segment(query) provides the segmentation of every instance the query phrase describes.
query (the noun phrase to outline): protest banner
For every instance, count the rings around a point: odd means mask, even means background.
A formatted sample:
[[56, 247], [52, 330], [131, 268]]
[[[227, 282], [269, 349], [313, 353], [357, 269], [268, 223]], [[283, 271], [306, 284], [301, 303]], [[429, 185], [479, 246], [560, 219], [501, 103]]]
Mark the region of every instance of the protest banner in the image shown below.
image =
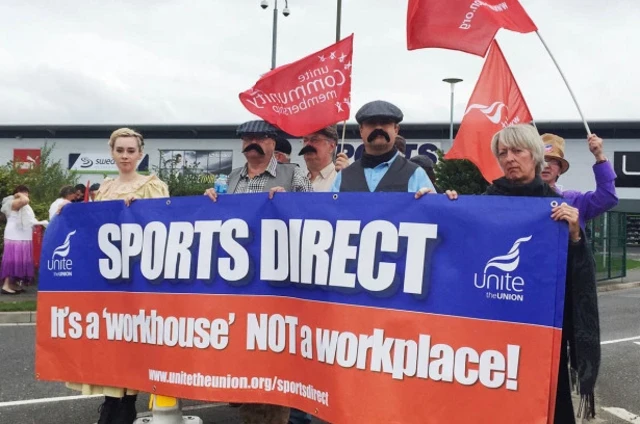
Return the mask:
[[273, 200], [264, 194], [222, 195], [215, 204], [203, 196], [135, 201], [128, 209], [121, 201], [69, 205], [51, 223], [45, 235], [38, 302], [36, 368], [38, 379], [79, 382], [129, 388], [182, 398], [224, 402], [252, 402], [282, 404], [302, 409], [330, 422], [439, 423], [448, 422], [547, 423], [554, 404], [561, 332], [568, 233], [566, 224], [552, 221], [550, 199], [461, 196], [456, 202], [435, 194], [415, 200], [412, 193], [278, 193]]

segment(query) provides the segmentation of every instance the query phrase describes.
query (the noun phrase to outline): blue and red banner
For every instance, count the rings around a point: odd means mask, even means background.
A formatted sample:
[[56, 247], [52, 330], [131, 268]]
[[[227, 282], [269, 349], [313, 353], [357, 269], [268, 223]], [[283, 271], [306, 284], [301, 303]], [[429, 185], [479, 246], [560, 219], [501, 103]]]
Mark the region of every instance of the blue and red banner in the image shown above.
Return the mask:
[[547, 423], [554, 405], [561, 331], [568, 235], [566, 224], [552, 221], [550, 199], [464, 196], [454, 202], [441, 195], [429, 195], [417, 200], [409, 193], [278, 193], [272, 201], [265, 194], [223, 195], [215, 204], [204, 196], [136, 201], [128, 208], [120, 201], [68, 205], [46, 230], [42, 255], [38, 303], [36, 369], [39, 379], [124, 387], [182, 398], [224, 402], [263, 402], [297, 407], [330, 422], [439, 423], [448, 422]]

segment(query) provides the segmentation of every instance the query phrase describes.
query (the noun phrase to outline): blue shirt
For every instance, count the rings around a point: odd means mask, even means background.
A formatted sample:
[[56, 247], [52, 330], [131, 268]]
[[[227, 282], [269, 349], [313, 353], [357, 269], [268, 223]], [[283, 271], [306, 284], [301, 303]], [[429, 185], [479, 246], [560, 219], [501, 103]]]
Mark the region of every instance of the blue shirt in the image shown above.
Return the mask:
[[[396, 153], [389, 161], [384, 162], [373, 168], [364, 168], [364, 174], [370, 192], [374, 192], [378, 185], [396, 158], [398, 157], [399, 153]], [[420, 167], [418, 167], [409, 179], [407, 191], [415, 193], [422, 188], [429, 188], [436, 192], [435, 188], [424, 170]], [[340, 192], [342, 172], [337, 174], [331, 189], [331, 192]]]

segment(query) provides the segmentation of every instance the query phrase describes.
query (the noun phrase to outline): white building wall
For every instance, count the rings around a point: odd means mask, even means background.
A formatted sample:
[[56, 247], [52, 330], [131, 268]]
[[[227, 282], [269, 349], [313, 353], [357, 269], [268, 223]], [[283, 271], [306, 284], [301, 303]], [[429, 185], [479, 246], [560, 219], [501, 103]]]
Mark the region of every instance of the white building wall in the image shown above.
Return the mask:
[[[64, 166], [68, 167], [70, 153], [88, 153], [101, 154], [108, 158], [109, 152], [106, 139], [10, 139], [0, 139], [0, 162], [5, 163], [13, 158], [13, 149], [42, 148], [45, 143], [55, 143], [53, 154], [54, 160], [60, 160]], [[160, 164], [160, 150], [231, 150], [233, 154], [233, 167], [244, 165], [244, 158], [241, 152], [241, 142], [237, 139], [145, 139], [146, 148], [145, 152], [149, 154], [149, 166], [151, 171]], [[573, 189], [583, 191], [594, 190], [595, 182], [592, 169], [594, 158], [590, 152], [585, 139], [568, 139], [566, 146], [566, 157], [571, 166], [569, 171], [559, 179], [559, 184], [566, 189]], [[640, 152], [640, 140], [626, 139], [607, 139], [605, 143], [605, 153], [613, 164], [615, 152]], [[441, 144], [441, 140], [409, 139], [406, 141], [412, 150], [412, 157], [420, 152], [434, 154]], [[639, 182], [637, 187], [617, 187], [620, 199], [640, 199], [640, 166], [637, 170]], [[304, 160], [297, 154], [302, 146], [300, 140], [292, 139], [292, 161], [304, 167]], [[80, 174], [80, 181], [98, 182], [102, 177], [95, 174]], [[347, 140], [351, 147], [350, 152], [362, 144], [360, 140]]]

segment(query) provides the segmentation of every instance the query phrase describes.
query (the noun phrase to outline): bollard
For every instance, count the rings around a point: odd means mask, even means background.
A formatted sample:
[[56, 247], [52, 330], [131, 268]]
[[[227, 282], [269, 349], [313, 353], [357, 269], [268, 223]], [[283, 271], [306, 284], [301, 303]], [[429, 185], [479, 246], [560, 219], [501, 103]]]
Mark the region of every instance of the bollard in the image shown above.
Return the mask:
[[176, 398], [165, 396], [152, 394], [150, 400], [151, 417], [139, 418], [133, 423], [135, 424], [203, 424], [203, 422], [199, 417], [191, 416], [182, 416], [182, 410], [181, 401]]

